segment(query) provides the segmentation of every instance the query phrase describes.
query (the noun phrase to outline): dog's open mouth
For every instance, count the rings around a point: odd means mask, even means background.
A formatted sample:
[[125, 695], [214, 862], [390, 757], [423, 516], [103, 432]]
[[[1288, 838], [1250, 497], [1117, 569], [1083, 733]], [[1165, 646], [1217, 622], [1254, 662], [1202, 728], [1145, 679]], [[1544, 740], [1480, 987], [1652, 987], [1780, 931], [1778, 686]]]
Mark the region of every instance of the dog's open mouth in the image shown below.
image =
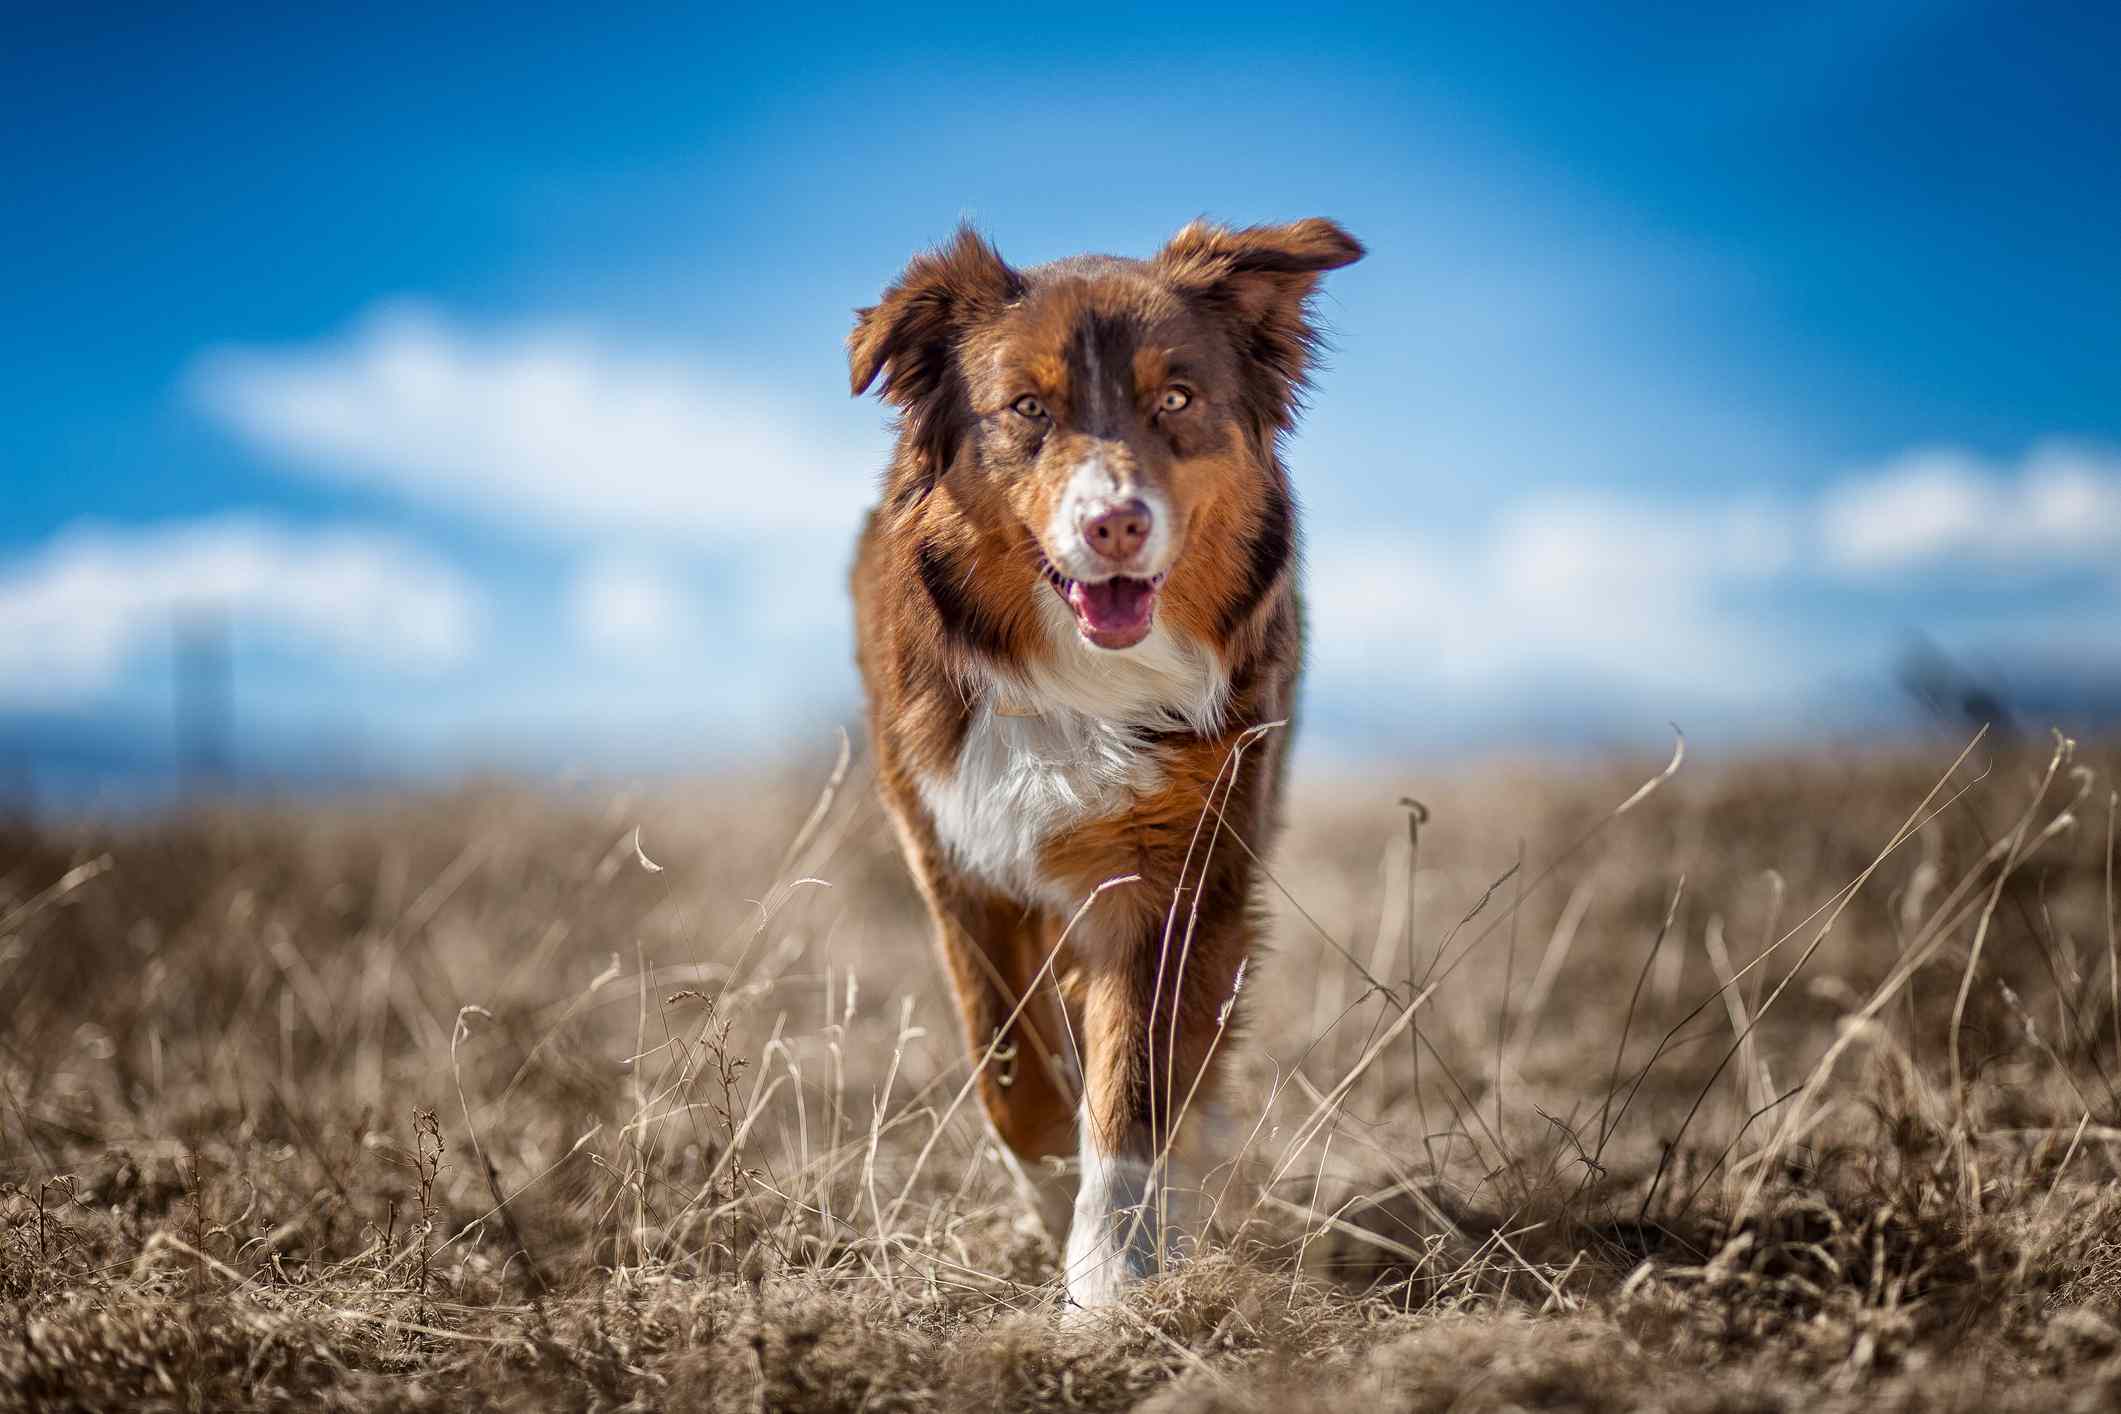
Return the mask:
[[1149, 578], [1116, 577], [1094, 583], [1067, 579], [1048, 566], [1045, 571], [1047, 580], [1073, 612], [1080, 633], [1088, 642], [1105, 649], [1124, 649], [1140, 643], [1149, 633], [1164, 574]]

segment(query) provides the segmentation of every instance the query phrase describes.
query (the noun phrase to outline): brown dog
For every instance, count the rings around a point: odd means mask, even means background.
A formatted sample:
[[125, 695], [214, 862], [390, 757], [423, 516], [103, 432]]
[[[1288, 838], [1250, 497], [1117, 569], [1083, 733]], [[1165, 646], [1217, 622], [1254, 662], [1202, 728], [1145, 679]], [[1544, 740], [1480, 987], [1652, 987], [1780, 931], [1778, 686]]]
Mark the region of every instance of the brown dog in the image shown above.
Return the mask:
[[[1321, 273], [1358, 260], [1363, 248], [1333, 222], [1317, 220], [1239, 230], [1195, 222], [1148, 261], [1088, 255], [1019, 271], [970, 229], [913, 260], [877, 306], [859, 311], [848, 345], [854, 393], [874, 384], [899, 411], [897, 447], [859, 546], [852, 581], [871, 739], [883, 799], [931, 912], [977, 1067], [981, 1101], [1054, 1237], [1067, 1225], [1063, 1277], [1078, 1305], [1100, 1304], [1158, 1265], [1166, 1252], [1160, 1188], [1176, 1125], [1204, 1088], [1256, 930], [1252, 859], [1273, 827], [1286, 733], [1253, 731], [1289, 719], [1302, 655], [1294, 505], [1277, 444], [1292, 424], [1317, 336], [1307, 310]], [[1045, 1159], [1080, 1153], [1071, 1227], [1064, 1181]]]

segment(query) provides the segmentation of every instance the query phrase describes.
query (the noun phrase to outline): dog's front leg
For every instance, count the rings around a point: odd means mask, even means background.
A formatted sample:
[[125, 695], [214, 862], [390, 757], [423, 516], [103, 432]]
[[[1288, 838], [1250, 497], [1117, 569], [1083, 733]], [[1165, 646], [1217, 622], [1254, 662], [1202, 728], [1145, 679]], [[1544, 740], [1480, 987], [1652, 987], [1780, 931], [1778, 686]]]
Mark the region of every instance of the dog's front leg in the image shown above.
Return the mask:
[[1241, 920], [1203, 919], [1188, 939], [1183, 918], [1167, 942], [1163, 918], [1155, 918], [1094, 950], [1082, 1002], [1086, 1097], [1080, 1117], [1080, 1177], [1063, 1272], [1070, 1301], [1081, 1308], [1110, 1304], [1131, 1285], [1166, 1268], [1178, 1235], [1171, 1220], [1170, 1162], [1179, 1125], [1206, 1102], [1214, 1053], [1248, 942]]

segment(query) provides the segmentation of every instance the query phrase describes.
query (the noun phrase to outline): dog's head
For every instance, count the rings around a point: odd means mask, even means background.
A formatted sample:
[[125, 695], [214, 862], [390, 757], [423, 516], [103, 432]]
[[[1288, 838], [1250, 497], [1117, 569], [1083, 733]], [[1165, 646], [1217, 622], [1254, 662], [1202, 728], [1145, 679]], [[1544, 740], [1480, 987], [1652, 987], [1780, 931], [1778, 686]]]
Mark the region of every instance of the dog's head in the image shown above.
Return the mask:
[[1240, 557], [1249, 532], [1286, 503], [1274, 442], [1293, 419], [1316, 336], [1307, 308], [1321, 273], [1359, 259], [1363, 247], [1331, 221], [1316, 219], [1242, 230], [1195, 222], [1147, 261], [1090, 255], [1018, 271], [968, 227], [946, 246], [915, 258], [876, 306], [860, 311], [848, 343], [853, 391], [860, 395], [882, 376], [882, 396], [902, 411], [902, 447], [888, 495], [902, 504], [942, 491], [972, 532], [1066, 602], [1084, 639], [1104, 649], [1127, 649], [1146, 638], [1168, 579], [1175, 588], [1214, 547]]

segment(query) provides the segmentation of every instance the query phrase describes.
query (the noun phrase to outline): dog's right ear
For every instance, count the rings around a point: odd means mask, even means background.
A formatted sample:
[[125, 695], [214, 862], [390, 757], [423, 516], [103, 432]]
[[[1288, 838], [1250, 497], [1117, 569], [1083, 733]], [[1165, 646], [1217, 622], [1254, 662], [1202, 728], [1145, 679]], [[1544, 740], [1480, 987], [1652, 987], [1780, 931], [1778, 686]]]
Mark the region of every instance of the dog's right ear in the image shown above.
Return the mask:
[[1024, 280], [970, 225], [961, 225], [950, 242], [914, 257], [877, 305], [857, 310], [855, 326], [847, 341], [852, 394], [860, 396], [882, 377], [879, 396], [903, 410], [906, 426], [931, 478], [948, 465], [961, 427], [954, 349], [966, 331], [1020, 296]]
[[1022, 293], [1023, 278], [1003, 261], [992, 245], [967, 224], [960, 226], [949, 243], [915, 256], [877, 305], [856, 310], [856, 324], [847, 341], [853, 395], [861, 395], [883, 373], [882, 397], [907, 408], [931, 391], [955, 339], [978, 318], [996, 311]]

